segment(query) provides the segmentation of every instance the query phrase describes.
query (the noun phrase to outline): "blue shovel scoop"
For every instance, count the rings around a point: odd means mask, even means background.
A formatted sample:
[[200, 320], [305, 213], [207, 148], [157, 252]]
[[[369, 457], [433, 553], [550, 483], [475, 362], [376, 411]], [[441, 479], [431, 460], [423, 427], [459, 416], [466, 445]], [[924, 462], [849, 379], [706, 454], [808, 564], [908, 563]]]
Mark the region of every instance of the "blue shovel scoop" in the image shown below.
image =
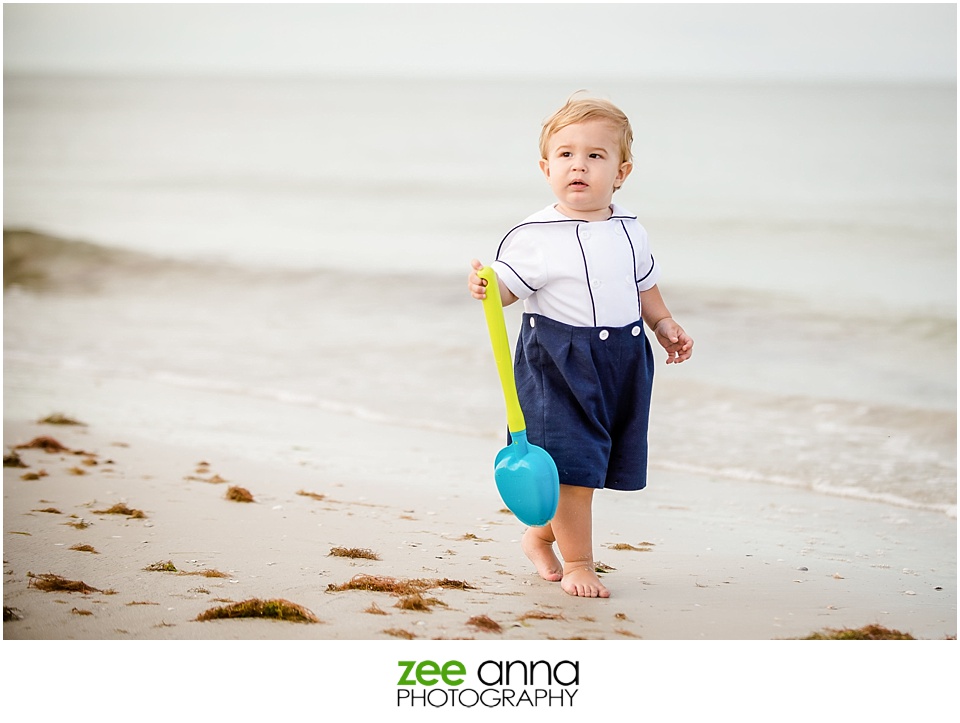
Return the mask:
[[555, 514], [559, 498], [559, 476], [555, 462], [545, 449], [528, 442], [524, 417], [519, 403], [497, 278], [492, 268], [485, 267], [477, 272], [479, 277], [486, 281], [486, 297], [483, 302], [484, 311], [497, 368], [504, 394], [511, 444], [501, 450], [495, 460], [495, 481], [502, 500], [519, 520], [529, 526], [542, 526], [547, 524]]

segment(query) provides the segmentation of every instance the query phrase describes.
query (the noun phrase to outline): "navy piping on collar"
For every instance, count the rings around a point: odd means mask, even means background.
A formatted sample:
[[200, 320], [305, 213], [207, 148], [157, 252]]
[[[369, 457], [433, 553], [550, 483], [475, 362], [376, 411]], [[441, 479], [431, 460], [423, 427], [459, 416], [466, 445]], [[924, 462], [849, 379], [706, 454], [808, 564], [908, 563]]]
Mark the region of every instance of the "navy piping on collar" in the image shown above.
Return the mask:
[[[583, 219], [568, 219], [559, 219], [543, 221], [530, 221], [524, 222], [514, 227], [507, 232], [501, 241], [498, 247], [496, 257], [498, 261], [500, 253], [505, 242], [514, 232], [523, 227], [529, 225], [563, 224], [568, 223], [574, 223], [578, 224], [585, 223], [592, 223]], [[613, 215], [607, 221], [620, 220], [622, 224], [624, 220], [636, 220], [638, 216], [632, 215]]]
[[498, 260], [504, 243], [513, 233], [524, 226], [533, 225], [560, 224], [573, 222], [574, 223], [579, 223], [581, 222], [571, 219], [558, 219], [560, 220], [544, 221], [534, 221], [522, 223], [508, 231], [501, 241], [497, 249], [496, 260]]

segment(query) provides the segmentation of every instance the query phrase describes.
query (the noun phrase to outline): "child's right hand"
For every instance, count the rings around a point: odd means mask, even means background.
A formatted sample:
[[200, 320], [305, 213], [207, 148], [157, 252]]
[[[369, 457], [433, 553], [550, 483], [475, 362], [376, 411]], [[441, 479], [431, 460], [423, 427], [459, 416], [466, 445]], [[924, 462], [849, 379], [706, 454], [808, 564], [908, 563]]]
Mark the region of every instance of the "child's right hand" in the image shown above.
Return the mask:
[[485, 267], [478, 259], [471, 259], [472, 270], [468, 278], [468, 288], [473, 298], [480, 300], [486, 299], [486, 286], [487, 282], [479, 277], [476, 272]]
[[[485, 267], [477, 258], [471, 261], [472, 270], [468, 278], [468, 288], [473, 298], [480, 300], [486, 299], [486, 289], [487, 281], [479, 277], [477, 272]], [[502, 306], [507, 306], [519, 300], [518, 297], [501, 283], [497, 283]]]

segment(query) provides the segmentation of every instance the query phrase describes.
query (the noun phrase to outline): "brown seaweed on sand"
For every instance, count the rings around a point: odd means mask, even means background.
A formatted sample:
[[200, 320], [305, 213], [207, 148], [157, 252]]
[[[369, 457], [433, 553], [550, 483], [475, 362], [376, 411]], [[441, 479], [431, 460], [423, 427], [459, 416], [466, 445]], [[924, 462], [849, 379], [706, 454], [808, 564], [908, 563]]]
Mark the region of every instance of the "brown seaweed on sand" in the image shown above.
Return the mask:
[[429, 612], [432, 607], [439, 605], [446, 606], [446, 604], [435, 598], [425, 598], [419, 593], [412, 593], [414, 594], [404, 596], [393, 606], [403, 610]]
[[350, 590], [359, 590], [381, 592], [397, 595], [410, 595], [423, 592], [432, 588], [460, 589], [464, 590], [477, 588], [465, 582], [445, 578], [440, 580], [432, 579], [399, 579], [385, 576], [358, 574], [345, 583], [328, 585], [327, 592], [340, 592]]
[[436, 586], [446, 589], [473, 590], [479, 589], [474, 586], [464, 581], [447, 578], [436, 580]]
[[23, 462], [19, 455], [15, 452], [10, 452], [3, 455], [3, 467], [20, 468], [28, 468], [28, 465]]
[[327, 592], [340, 592], [350, 590], [359, 590], [381, 592], [399, 595], [405, 595], [424, 591], [435, 586], [434, 581], [423, 579], [415, 579], [403, 580], [385, 576], [360, 574], [353, 577], [350, 581], [337, 585], [330, 583], [327, 588]]
[[38, 424], [60, 425], [67, 426], [86, 426], [85, 424], [69, 417], [61, 413], [53, 413], [37, 421]]
[[68, 448], [52, 437], [48, 436], [39, 436], [28, 442], [17, 446], [13, 449], [40, 449], [48, 453], [71, 452]]
[[46, 592], [79, 592], [85, 594], [92, 592], [104, 592], [81, 581], [77, 581], [69, 580], [58, 575], [50, 573], [36, 575], [28, 572], [27, 577], [29, 578], [28, 587], [34, 587], [39, 590]]
[[608, 549], [620, 551], [637, 551], [644, 552], [651, 551], [654, 543], [645, 542], [641, 542], [639, 547], [630, 544], [622, 543], [613, 544], [608, 546]]
[[215, 569], [204, 569], [204, 570], [188, 572], [184, 571], [180, 571], [179, 575], [187, 575], [200, 576], [208, 578], [229, 578], [230, 575]]
[[172, 561], [162, 561], [150, 564], [142, 570], [146, 571], [167, 572], [179, 572]]
[[518, 617], [518, 621], [523, 622], [527, 620], [565, 620], [564, 616], [560, 613], [549, 613], [537, 610], [532, 610]]
[[477, 615], [467, 620], [466, 624], [483, 631], [500, 633], [502, 630], [501, 626], [495, 621], [486, 615]]
[[230, 486], [227, 490], [225, 497], [229, 500], [249, 503], [254, 502], [254, 497], [247, 489], [237, 486]]
[[160, 572], [170, 572], [185, 576], [200, 576], [210, 578], [228, 578], [229, 574], [213, 569], [206, 569], [198, 571], [180, 571], [171, 560], [167, 561], [159, 561], [145, 567], [143, 571]]
[[857, 629], [827, 629], [821, 632], [813, 633], [801, 639], [806, 640], [914, 640], [913, 635], [874, 624], [871, 624]]
[[131, 518], [141, 519], [146, 517], [142, 510], [132, 509], [123, 503], [117, 503], [107, 509], [101, 510], [94, 510], [93, 514], [112, 514], [125, 515]]
[[375, 553], [369, 549], [365, 548], [356, 548], [332, 547], [327, 556], [347, 557], [353, 559], [361, 559], [380, 560], [381, 558]]
[[93, 546], [86, 544], [76, 544], [68, 548], [71, 550], [85, 552], [89, 552], [95, 554], [99, 554]]
[[392, 628], [381, 631], [385, 634], [395, 637], [408, 640], [412, 640], [416, 638], [416, 635], [414, 633], [401, 629], [395, 628]]
[[293, 622], [312, 623], [321, 622], [312, 612], [302, 606], [283, 599], [262, 600], [254, 598], [237, 603], [208, 609], [197, 617], [196, 621], [206, 621], [218, 619], [241, 618], [268, 618]]
[[321, 501], [325, 499], [326, 495], [319, 493], [311, 492], [301, 489], [296, 492], [297, 495], [304, 496], [308, 497], [317, 501]]

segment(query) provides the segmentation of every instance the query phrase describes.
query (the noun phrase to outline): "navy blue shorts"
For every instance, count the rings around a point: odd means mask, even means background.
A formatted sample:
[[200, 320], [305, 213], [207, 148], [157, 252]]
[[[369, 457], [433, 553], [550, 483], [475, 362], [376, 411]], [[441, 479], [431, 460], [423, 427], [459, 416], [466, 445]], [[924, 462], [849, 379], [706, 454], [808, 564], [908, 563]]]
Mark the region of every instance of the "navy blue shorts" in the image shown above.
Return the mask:
[[577, 327], [564, 324], [540, 315], [524, 314], [515, 359], [517, 388], [530, 442], [547, 450], [557, 464], [561, 484], [628, 491], [643, 489], [646, 485], [648, 419], [654, 367], [653, 353], [640, 321], [622, 328]]

